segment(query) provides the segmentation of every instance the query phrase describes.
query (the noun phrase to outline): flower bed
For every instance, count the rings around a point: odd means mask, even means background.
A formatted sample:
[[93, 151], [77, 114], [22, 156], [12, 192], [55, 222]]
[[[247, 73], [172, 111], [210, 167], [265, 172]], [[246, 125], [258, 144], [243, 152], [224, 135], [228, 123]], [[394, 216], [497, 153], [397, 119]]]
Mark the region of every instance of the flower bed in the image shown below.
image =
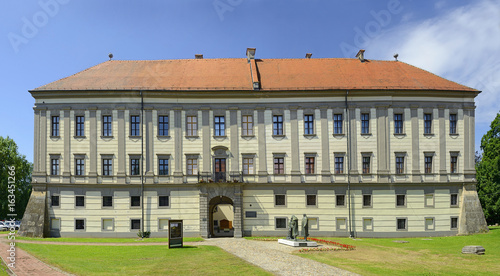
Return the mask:
[[308, 238], [308, 240], [315, 241], [319, 243], [336, 246], [339, 247], [338, 250], [308, 250], [311, 251], [336, 251], [341, 250], [346, 251], [355, 250], [355, 246], [351, 245], [344, 244], [333, 241], [321, 239], [313, 238]]

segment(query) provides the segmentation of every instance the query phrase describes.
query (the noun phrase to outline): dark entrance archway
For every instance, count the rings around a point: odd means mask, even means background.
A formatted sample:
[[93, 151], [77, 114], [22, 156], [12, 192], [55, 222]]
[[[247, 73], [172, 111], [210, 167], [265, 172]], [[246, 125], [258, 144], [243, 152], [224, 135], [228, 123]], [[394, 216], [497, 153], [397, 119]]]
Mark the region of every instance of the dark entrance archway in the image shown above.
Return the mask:
[[208, 206], [209, 222], [209, 233], [210, 237], [234, 237], [234, 205], [233, 200], [228, 197], [224, 196], [217, 196], [212, 198], [209, 202]]

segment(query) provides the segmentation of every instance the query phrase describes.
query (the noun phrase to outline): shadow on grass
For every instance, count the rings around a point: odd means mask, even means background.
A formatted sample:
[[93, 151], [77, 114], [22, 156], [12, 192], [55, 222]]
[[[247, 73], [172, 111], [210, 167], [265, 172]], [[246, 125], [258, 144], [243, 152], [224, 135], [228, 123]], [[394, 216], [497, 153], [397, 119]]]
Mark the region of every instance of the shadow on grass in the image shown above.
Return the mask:
[[184, 247], [179, 247], [169, 248], [169, 250], [175, 250], [190, 249], [196, 249], [200, 247], [198, 246], [182, 246]]

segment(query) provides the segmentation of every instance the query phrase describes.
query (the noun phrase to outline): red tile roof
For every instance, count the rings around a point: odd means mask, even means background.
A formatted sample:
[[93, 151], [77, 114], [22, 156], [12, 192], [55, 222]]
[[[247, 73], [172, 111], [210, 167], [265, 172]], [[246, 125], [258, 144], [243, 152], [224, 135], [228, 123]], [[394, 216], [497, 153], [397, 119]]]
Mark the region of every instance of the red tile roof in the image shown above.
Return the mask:
[[[253, 76], [254, 82], [259, 81], [261, 90], [416, 90], [434, 90], [479, 92], [474, 89], [445, 79], [426, 71], [400, 61], [383, 61], [369, 60], [362, 62], [357, 59], [335, 58], [320, 58], [318, 59], [256, 59], [257, 77]], [[222, 90], [253, 90], [252, 73], [255, 75], [255, 67], [251, 70], [246, 58], [234, 59], [197, 59], [175, 60], [127, 61], [113, 60], [107, 61], [78, 73], [35, 89], [32, 91], [85, 90]]]

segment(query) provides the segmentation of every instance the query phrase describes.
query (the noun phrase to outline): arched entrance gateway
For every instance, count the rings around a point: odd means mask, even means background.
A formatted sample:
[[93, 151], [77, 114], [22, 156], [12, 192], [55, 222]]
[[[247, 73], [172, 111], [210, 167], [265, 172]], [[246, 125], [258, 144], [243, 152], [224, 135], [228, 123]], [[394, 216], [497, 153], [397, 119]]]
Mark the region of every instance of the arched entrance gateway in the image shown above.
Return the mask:
[[225, 196], [216, 196], [210, 200], [209, 205], [209, 237], [234, 237], [234, 210], [233, 201], [229, 198]]
[[242, 237], [242, 210], [241, 206], [242, 200], [242, 183], [234, 183], [227, 182], [223, 183], [201, 183], [199, 187], [200, 191], [200, 235], [205, 238], [214, 237], [225, 237], [229, 236], [236, 237]]

